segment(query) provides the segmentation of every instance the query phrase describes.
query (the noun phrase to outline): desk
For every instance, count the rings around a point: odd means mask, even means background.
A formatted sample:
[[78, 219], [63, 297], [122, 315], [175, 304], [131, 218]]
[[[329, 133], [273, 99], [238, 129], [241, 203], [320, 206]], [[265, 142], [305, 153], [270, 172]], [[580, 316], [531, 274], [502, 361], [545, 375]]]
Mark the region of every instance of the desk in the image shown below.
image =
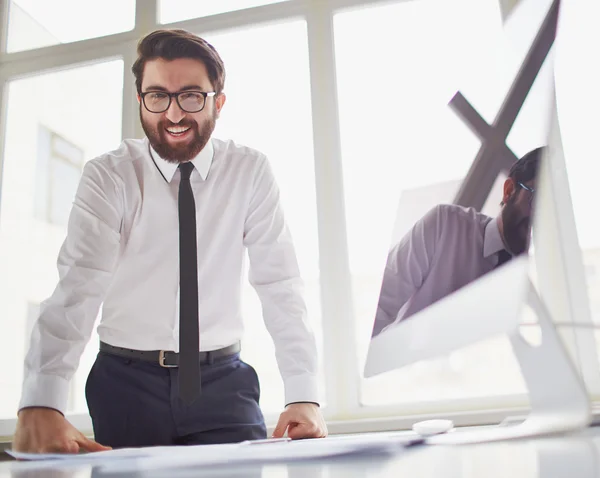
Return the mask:
[[167, 476], [171, 478], [205, 477], [260, 478], [369, 478], [373, 477], [452, 478], [600, 478], [600, 428], [591, 428], [579, 433], [557, 437], [464, 446], [424, 446], [407, 449], [394, 456], [347, 457], [307, 462], [256, 464], [241, 466], [220, 466], [201, 469], [177, 469], [165, 474], [165, 470], [107, 474], [90, 465], [78, 465], [68, 469], [60, 470], [48, 468], [41, 464], [10, 462], [0, 463], [0, 478], [98, 478], [102, 477], [125, 478], [151, 478]]

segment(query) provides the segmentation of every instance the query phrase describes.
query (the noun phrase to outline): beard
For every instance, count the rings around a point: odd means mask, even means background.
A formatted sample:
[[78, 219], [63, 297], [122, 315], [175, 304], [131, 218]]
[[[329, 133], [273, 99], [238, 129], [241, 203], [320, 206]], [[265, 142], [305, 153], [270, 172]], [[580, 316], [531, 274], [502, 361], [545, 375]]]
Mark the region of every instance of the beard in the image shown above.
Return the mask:
[[[209, 140], [215, 128], [217, 115], [215, 110], [213, 115], [208, 117], [199, 127], [197, 122], [191, 119], [183, 120], [176, 124], [166, 119], [160, 120], [156, 126], [152, 125], [145, 121], [140, 107], [140, 121], [143, 129], [152, 147], [160, 157], [168, 162], [175, 163], [181, 163], [189, 161], [198, 155], [202, 150]], [[191, 139], [185, 143], [171, 146], [168, 142], [168, 134], [166, 128], [171, 126], [190, 127], [193, 135]]]
[[531, 219], [529, 215], [524, 215], [514, 206], [515, 198], [511, 198], [505, 205], [501, 213], [503, 227], [504, 239], [511, 252], [516, 255], [526, 252], [529, 245], [531, 230]]

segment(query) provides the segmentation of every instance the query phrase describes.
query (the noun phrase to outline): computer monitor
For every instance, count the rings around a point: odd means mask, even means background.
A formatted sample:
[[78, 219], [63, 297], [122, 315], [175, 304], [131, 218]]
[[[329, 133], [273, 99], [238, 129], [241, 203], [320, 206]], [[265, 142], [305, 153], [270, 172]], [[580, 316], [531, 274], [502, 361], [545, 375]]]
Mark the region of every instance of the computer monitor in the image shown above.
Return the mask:
[[[556, 137], [560, 138], [555, 105], [552, 56], [559, 11], [559, 0], [522, 0], [506, 21], [498, 62], [507, 66], [518, 64], [509, 88], [488, 92], [489, 96], [500, 95], [499, 108], [489, 124], [470, 99], [468, 90], [458, 91], [448, 105], [481, 138], [481, 146], [466, 176], [460, 183], [451, 201], [444, 200], [453, 184], [432, 185], [419, 191], [403, 191], [385, 269], [363, 376], [369, 377], [426, 359], [434, 358], [498, 334], [509, 334], [528, 387], [533, 408], [551, 412], [538, 414], [516, 433], [505, 432], [489, 434], [489, 440], [543, 433], [587, 424], [589, 417], [589, 405], [584, 387], [568, 358], [548, 319], [548, 312], [536, 294], [529, 277], [531, 245], [553, 233], [548, 222], [540, 223], [535, 218], [537, 189], [549, 188], [553, 174], [541, 174], [565, 163], [556, 146]], [[554, 365], [573, 391], [567, 402], [574, 407], [568, 421], [543, 397], [551, 379], [540, 360], [526, 350], [515, 333], [519, 327], [522, 309], [529, 302], [543, 318], [544, 345], [538, 354]], [[543, 420], [554, 415], [558, 418], [549, 425]], [[537, 168], [531, 166], [537, 158]]]
[[[436, 183], [409, 190], [402, 190], [373, 325], [371, 346], [382, 341], [381, 336], [404, 334], [403, 330], [412, 329], [427, 316], [433, 316], [459, 299], [447, 297], [456, 295], [463, 286], [477, 289], [479, 285], [471, 283], [484, 280], [484, 276], [497, 271], [499, 263], [507, 258], [528, 254], [531, 224], [534, 216], [537, 172], [545, 158], [544, 149], [548, 140], [551, 108], [553, 104], [552, 49], [558, 14], [557, 1], [548, 9], [548, 0], [526, 0], [520, 7], [539, 6], [537, 17], [544, 20], [537, 26], [536, 18], [528, 15], [529, 29], [541, 31], [530, 46], [531, 33], [523, 30], [516, 32], [524, 37], [526, 54], [508, 91], [486, 91], [490, 104], [501, 104], [493, 122], [487, 123], [478, 109], [485, 109], [485, 104], [470, 101], [469, 91], [458, 91], [448, 105], [460, 120], [464, 121], [481, 140], [481, 145], [466, 176], [453, 182]], [[414, 360], [402, 347], [399, 356], [388, 369]], [[367, 361], [366, 376], [382, 371]], [[479, 311], [484, 321], [487, 311]], [[464, 292], [458, 297], [467, 297], [470, 292]], [[515, 20], [518, 10], [508, 21]], [[534, 103], [527, 99], [538, 98]]]

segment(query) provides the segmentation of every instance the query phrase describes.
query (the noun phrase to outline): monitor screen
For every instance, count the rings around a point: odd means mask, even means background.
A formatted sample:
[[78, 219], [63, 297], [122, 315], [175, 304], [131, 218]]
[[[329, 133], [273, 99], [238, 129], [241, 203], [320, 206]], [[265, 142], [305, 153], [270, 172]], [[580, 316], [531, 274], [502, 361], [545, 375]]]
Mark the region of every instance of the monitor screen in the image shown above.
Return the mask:
[[[478, 68], [470, 72], [464, 88], [456, 92], [447, 106], [480, 139], [480, 146], [467, 172], [450, 181], [422, 183], [419, 187], [400, 191], [398, 208], [383, 274], [371, 335], [372, 340], [393, 330], [398, 331], [408, 322], [417, 321], [429, 307], [504, 266], [520, 256], [527, 256], [531, 248], [532, 227], [536, 201], [537, 175], [546, 155], [551, 116], [554, 106], [552, 61], [558, 14], [558, 1], [544, 0], [523, 0], [506, 22], [499, 47], [490, 57], [477, 63]], [[411, 353], [407, 350], [393, 350], [395, 354]], [[383, 341], [371, 340], [370, 348]], [[407, 357], [403, 362], [410, 363], [412, 358]]]

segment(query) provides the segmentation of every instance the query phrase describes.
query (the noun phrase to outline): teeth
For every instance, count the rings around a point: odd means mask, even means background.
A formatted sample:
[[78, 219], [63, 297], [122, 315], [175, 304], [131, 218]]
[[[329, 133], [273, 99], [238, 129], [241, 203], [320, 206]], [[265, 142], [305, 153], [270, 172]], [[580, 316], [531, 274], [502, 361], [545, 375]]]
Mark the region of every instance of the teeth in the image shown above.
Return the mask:
[[177, 134], [182, 133], [190, 129], [190, 127], [171, 127], [166, 129], [171, 133]]

